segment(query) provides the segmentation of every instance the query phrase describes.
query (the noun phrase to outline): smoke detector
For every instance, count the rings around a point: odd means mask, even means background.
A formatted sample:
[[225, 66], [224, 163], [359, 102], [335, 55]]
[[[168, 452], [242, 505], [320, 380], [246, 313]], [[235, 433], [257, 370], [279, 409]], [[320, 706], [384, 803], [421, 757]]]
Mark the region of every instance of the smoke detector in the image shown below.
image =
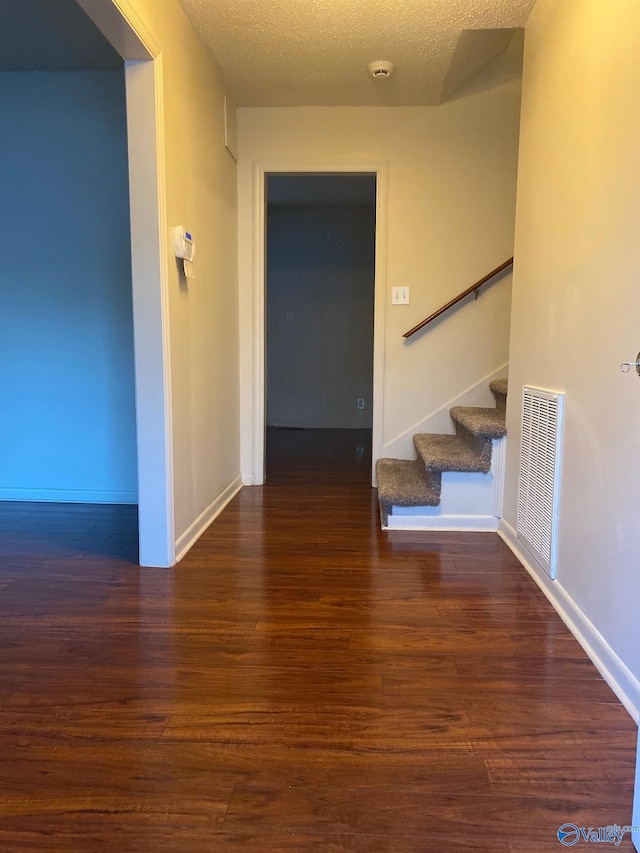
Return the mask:
[[395, 67], [393, 62], [382, 60], [370, 62], [367, 69], [374, 79], [381, 79], [388, 78], [392, 73]]

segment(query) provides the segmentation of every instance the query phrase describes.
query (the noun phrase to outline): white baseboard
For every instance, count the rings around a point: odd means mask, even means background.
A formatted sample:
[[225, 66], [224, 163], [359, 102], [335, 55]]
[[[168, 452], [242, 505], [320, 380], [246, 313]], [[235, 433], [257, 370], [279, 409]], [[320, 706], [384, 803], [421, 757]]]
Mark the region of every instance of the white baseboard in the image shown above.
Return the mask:
[[228, 504], [242, 488], [242, 478], [238, 475], [223, 491], [201, 514], [176, 541], [176, 554], [175, 563], [179, 562], [187, 553], [210, 525], [220, 514]]
[[552, 580], [518, 539], [515, 529], [502, 518], [498, 530], [499, 535], [529, 573], [565, 623], [636, 723], [640, 721], [640, 682], [628, 668], [606, 641], [587, 616], [558, 580]]
[[138, 500], [137, 491], [125, 490], [80, 490], [46, 489], [2, 488], [0, 492], [0, 501], [49, 502], [115, 504], [137, 504]]
[[[494, 516], [460, 515], [397, 514], [395, 510], [389, 517], [387, 526], [383, 529], [390, 530], [411, 530], [434, 531], [497, 532], [499, 519]], [[425, 510], [432, 508], [416, 508]]]

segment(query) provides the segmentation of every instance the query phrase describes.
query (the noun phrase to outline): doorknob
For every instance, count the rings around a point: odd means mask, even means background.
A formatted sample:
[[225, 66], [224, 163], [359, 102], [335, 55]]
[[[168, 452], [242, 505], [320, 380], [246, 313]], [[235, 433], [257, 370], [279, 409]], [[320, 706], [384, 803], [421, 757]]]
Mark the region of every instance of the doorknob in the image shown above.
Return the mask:
[[631, 368], [635, 367], [638, 374], [640, 377], [640, 351], [637, 356], [635, 362], [625, 362], [620, 365], [620, 368], [623, 373], [628, 373], [631, 369]]

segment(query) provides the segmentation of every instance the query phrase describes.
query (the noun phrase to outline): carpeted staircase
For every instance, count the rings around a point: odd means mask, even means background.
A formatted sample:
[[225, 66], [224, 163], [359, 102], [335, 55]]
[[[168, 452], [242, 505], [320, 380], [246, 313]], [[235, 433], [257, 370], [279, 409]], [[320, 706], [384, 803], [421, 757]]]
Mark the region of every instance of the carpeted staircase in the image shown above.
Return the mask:
[[418, 456], [415, 460], [381, 458], [377, 462], [378, 495], [383, 526], [386, 527], [394, 507], [434, 507], [440, 504], [442, 472], [488, 473], [491, 467], [493, 440], [506, 436], [505, 415], [508, 386], [506, 379], [492, 381], [489, 386], [496, 400], [496, 408], [467, 407], [455, 406], [449, 411], [456, 430], [455, 435], [431, 434], [416, 434], [413, 440]]

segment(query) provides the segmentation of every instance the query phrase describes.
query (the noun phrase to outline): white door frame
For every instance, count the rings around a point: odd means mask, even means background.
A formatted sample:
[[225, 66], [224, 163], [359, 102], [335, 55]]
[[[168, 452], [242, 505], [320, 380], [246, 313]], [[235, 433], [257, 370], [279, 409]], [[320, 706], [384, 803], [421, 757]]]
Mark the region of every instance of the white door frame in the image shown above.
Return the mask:
[[137, 442], [139, 535], [140, 565], [167, 567], [175, 564], [171, 391], [170, 376], [167, 224], [166, 211], [162, 58], [160, 46], [128, 0], [75, 0], [125, 60], [130, 199]]
[[254, 399], [253, 412], [253, 485], [263, 485], [265, 478], [266, 380], [265, 355], [266, 349], [266, 175], [274, 174], [308, 175], [322, 173], [335, 174], [376, 174], [376, 222], [375, 255], [373, 370], [372, 433], [372, 483], [375, 483], [375, 463], [382, 450], [383, 440], [384, 348], [385, 337], [387, 197], [387, 163], [313, 162], [299, 162], [257, 162], [254, 167]]

